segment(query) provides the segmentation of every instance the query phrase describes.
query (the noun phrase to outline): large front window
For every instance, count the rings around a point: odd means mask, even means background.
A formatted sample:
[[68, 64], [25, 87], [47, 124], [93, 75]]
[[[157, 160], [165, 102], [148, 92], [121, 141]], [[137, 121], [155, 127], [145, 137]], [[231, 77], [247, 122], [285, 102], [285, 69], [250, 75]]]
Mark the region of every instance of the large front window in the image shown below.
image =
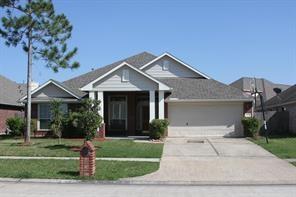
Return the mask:
[[[51, 115], [51, 105], [48, 103], [43, 103], [38, 105], [39, 109], [38, 111], [39, 125], [38, 130], [48, 130], [50, 129]], [[68, 111], [68, 105], [64, 103], [62, 103], [60, 107], [60, 109], [65, 115]]]

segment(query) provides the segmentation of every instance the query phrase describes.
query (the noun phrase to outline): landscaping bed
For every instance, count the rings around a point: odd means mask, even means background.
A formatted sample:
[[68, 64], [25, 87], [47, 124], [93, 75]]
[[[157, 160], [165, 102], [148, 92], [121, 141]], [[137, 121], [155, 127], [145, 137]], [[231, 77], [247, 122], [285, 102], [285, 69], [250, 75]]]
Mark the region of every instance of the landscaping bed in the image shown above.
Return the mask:
[[[23, 145], [23, 139], [18, 138], [18, 139], [2, 137], [0, 140], [0, 156], [31, 156], [38, 157], [42, 156], [47, 157], [78, 157], [80, 147], [83, 143], [83, 139], [62, 139], [62, 143], [58, 144], [58, 139], [38, 138], [32, 138], [32, 144], [28, 146]], [[163, 147], [163, 143], [138, 143], [131, 140], [119, 140], [107, 140], [103, 141], [93, 140], [96, 150], [96, 157], [105, 157], [138, 158], [161, 158]]]
[[265, 138], [261, 137], [260, 138], [256, 140], [252, 139], [250, 140], [252, 141], [278, 157], [284, 159], [292, 158], [296, 158], [296, 136], [290, 136], [288, 137], [271, 137], [269, 140], [269, 144], [266, 143]]
[[11, 178], [30, 178], [53, 179], [73, 179], [108, 180], [116, 180], [122, 178], [141, 176], [156, 171], [159, 167], [159, 163], [148, 162], [114, 161], [96, 161], [96, 174], [92, 177], [88, 178], [84, 178], [79, 176], [79, 161], [69, 160], [6, 160], [0, 159], [0, 177]]

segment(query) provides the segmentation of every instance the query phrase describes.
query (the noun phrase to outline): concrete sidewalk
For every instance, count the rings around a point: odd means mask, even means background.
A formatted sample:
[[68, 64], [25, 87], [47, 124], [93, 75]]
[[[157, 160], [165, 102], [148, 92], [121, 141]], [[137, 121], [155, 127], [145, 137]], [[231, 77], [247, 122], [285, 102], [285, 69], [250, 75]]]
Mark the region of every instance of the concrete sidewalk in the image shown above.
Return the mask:
[[[17, 160], [21, 159], [30, 160], [79, 160], [79, 157], [35, 157], [17, 156], [0, 156], [0, 159], [13, 159]], [[147, 162], [160, 162], [160, 158], [121, 158], [97, 157], [96, 160], [114, 161], [130, 161]]]
[[148, 175], [129, 179], [130, 180], [144, 181], [177, 182], [193, 182], [216, 183], [243, 183], [248, 184], [259, 183], [282, 184], [296, 184], [296, 167], [285, 161], [278, 158], [257, 145], [245, 139], [218, 138], [192, 138], [188, 139], [184, 138], [168, 138], [165, 143], [163, 157], [161, 162], [159, 171]]

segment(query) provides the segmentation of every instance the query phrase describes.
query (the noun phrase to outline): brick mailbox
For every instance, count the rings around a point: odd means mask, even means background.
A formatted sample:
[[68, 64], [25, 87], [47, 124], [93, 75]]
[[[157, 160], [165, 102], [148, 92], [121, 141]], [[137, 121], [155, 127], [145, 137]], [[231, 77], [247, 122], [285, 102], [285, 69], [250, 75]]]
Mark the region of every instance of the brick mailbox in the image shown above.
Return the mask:
[[80, 150], [80, 176], [93, 176], [95, 173], [96, 165], [95, 163], [96, 159], [95, 148], [91, 141], [85, 141]]

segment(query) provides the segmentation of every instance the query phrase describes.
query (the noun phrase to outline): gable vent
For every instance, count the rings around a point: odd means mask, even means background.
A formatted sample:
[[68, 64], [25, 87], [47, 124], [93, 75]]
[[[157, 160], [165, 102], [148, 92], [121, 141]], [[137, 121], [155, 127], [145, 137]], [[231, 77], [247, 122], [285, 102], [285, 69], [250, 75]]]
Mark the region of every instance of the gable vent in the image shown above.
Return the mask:
[[169, 60], [164, 60], [163, 62], [163, 66], [162, 66], [164, 71], [165, 71], [169, 70], [170, 62]]

